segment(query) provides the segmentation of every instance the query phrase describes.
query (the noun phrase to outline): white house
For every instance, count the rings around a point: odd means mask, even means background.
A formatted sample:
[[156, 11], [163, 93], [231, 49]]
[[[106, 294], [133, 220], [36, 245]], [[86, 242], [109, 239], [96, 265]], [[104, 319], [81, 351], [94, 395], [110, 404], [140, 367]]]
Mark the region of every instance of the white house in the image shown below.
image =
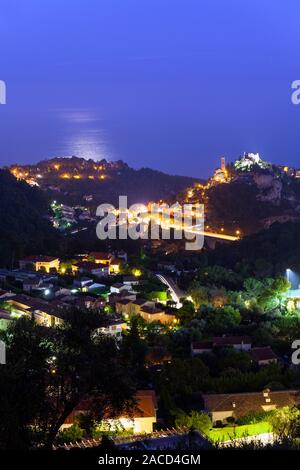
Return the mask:
[[97, 330], [98, 333], [102, 333], [111, 336], [115, 337], [118, 340], [122, 339], [122, 333], [127, 330], [128, 326], [126, 322], [121, 318], [112, 318], [107, 321], [106, 325], [99, 328]]
[[[154, 425], [157, 421], [156, 413], [158, 408], [157, 403], [156, 395], [154, 390], [138, 390], [135, 395], [136, 405], [129, 414], [122, 414], [116, 418], [111, 418], [108, 414], [101, 422], [101, 429], [108, 429], [112, 430], [121, 427], [128, 430], [132, 430], [134, 434], [148, 434], [153, 432]], [[88, 413], [93, 407], [93, 398], [82, 401], [68, 417], [65, 422], [61, 427], [62, 430], [73, 425], [78, 415]]]

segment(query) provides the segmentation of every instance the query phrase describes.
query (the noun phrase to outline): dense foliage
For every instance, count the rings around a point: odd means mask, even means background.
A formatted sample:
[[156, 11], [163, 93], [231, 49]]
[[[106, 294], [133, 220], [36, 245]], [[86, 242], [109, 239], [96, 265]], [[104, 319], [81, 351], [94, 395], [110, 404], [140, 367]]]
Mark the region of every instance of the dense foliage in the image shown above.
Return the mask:
[[132, 397], [135, 389], [134, 375], [127, 366], [129, 360], [125, 361], [114, 340], [107, 336], [95, 335], [95, 328], [99, 323], [99, 314], [75, 309], [67, 312], [65, 326], [51, 331], [24, 317], [15, 321], [6, 331], [1, 333], [1, 339], [5, 342], [7, 351], [7, 364], [1, 368], [0, 381], [0, 449], [19, 448], [31, 448], [38, 444], [51, 447], [58, 434], [60, 428], [66, 419], [83, 400], [91, 399], [90, 413], [101, 419], [107, 411], [112, 417], [125, 410], [132, 409], [135, 403]]
[[58, 249], [59, 243], [59, 236], [52, 226], [50, 222], [46, 217], [48, 215], [48, 206], [43, 192], [35, 187], [31, 187], [25, 182], [16, 180], [11, 174], [6, 171], [0, 170], [0, 262], [2, 267], [6, 266], [11, 267], [16, 260], [26, 254], [53, 253]]

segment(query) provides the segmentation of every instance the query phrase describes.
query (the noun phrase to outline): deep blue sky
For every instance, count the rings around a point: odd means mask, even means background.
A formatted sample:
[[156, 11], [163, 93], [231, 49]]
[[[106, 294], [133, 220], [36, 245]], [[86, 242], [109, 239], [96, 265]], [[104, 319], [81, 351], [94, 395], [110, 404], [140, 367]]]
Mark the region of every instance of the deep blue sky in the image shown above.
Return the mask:
[[221, 153], [231, 160], [245, 151], [259, 152], [266, 160], [300, 166], [300, 106], [291, 105], [291, 81], [300, 78], [299, 46], [300, 42], [300, 2], [295, 0], [35, 0], [1, 0], [0, 17], [0, 79], [7, 83], [7, 105], [0, 107], [0, 164], [32, 162], [53, 156], [74, 154], [124, 160], [133, 167], [147, 166], [173, 173], [205, 177], [216, 167]]

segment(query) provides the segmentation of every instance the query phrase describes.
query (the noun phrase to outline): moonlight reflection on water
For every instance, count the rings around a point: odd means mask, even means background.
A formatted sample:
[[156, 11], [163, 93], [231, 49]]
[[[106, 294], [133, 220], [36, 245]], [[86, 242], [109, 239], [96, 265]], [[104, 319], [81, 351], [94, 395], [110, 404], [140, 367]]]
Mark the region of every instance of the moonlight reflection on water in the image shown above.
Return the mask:
[[111, 154], [108, 148], [107, 140], [105, 138], [105, 130], [100, 125], [101, 119], [91, 112], [91, 111], [79, 109], [73, 109], [69, 110], [63, 110], [58, 114], [64, 124], [65, 130], [64, 134], [62, 136], [63, 139], [61, 153], [64, 155], [74, 155], [88, 159], [100, 160], [102, 159], [111, 160], [112, 158]]

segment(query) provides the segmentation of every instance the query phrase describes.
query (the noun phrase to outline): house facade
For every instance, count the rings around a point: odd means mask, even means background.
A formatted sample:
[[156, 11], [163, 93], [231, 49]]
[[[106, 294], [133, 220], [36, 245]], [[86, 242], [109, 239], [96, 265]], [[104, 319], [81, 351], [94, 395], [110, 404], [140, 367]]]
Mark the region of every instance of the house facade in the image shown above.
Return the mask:
[[227, 418], [238, 418], [246, 415], [252, 412], [258, 412], [269, 411], [285, 407], [291, 407], [300, 404], [300, 390], [294, 390], [272, 391], [266, 389], [261, 392], [247, 393], [219, 394], [206, 394], [202, 395], [204, 406], [204, 411], [208, 413], [212, 419], [213, 425], [217, 424], [217, 422], [226, 422]]
[[160, 323], [169, 325], [176, 322], [176, 316], [165, 311], [161, 308], [154, 306], [148, 306], [146, 305], [141, 308], [140, 313], [140, 314], [145, 321], [149, 323], [156, 322], [160, 322]]
[[115, 339], [120, 340], [122, 337], [122, 333], [128, 329], [128, 325], [127, 324], [123, 319], [119, 318], [113, 318], [108, 321], [106, 325], [101, 327], [97, 329], [97, 332], [100, 333], [110, 336], [114, 337]]
[[64, 306], [61, 302], [57, 301], [51, 303], [35, 298], [22, 294], [18, 294], [6, 301], [10, 306], [12, 316], [20, 316], [25, 315], [29, 317], [34, 319], [37, 323], [44, 326], [51, 327], [62, 325], [64, 321], [62, 317], [61, 312]]
[[261, 347], [253, 348], [250, 353], [251, 358], [253, 362], [257, 363], [260, 366], [264, 366], [268, 365], [272, 363], [276, 363], [278, 362], [278, 358], [271, 348], [271, 347], [267, 346], [269, 347]]
[[81, 261], [76, 264], [72, 265], [72, 270], [74, 273], [87, 274], [93, 275], [100, 278], [101, 277], [105, 277], [109, 276], [109, 266], [105, 264], [96, 263], [94, 262], [85, 261]]
[[252, 349], [252, 341], [250, 337], [246, 336], [222, 336], [218, 337], [213, 337], [212, 339], [203, 341], [195, 342], [191, 343], [191, 349], [192, 355], [195, 355], [212, 352], [214, 348], [224, 348], [231, 347], [237, 351], [242, 351], [247, 352]]
[[48, 256], [29, 256], [19, 261], [19, 266], [21, 270], [24, 269], [26, 270], [29, 267], [33, 268], [36, 271], [46, 271], [48, 274], [51, 270], [55, 270], [57, 271], [59, 270], [60, 262], [59, 258]]
[[114, 256], [110, 253], [106, 252], [91, 252], [88, 257], [96, 263], [108, 266], [109, 270], [109, 274], [118, 274], [120, 271], [120, 267], [121, 263], [119, 259]]
[[[138, 390], [135, 396], [136, 404], [130, 415], [124, 414], [116, 418], [110, 418], [109, 413], [102, 422], [107, 424], [110, 429], [119, 428], [120, 426], [127, 430], [132, 430], [134, 434], [149, 434], [153, 432], [157, 419], [156, 412], [157, 414], [157, 401], [155, 391], [151, 390]], [[76, 408], [68, 417], [65, 422], [61, 427], [61, 430], [69, 427], [73, 425], [78, 415], [88, 413], [92, 407], [92, 399], [86, 400], [79, 404]], [[95, 418], [97, 420], [96, 415]]]
[[116, 313], [125, 317], [126, 318], [128, 318], [130, 315], [131, 309], [131, 305], [132, 301], [129, 299], [121, 299], [116, 301], [115, 306]]

